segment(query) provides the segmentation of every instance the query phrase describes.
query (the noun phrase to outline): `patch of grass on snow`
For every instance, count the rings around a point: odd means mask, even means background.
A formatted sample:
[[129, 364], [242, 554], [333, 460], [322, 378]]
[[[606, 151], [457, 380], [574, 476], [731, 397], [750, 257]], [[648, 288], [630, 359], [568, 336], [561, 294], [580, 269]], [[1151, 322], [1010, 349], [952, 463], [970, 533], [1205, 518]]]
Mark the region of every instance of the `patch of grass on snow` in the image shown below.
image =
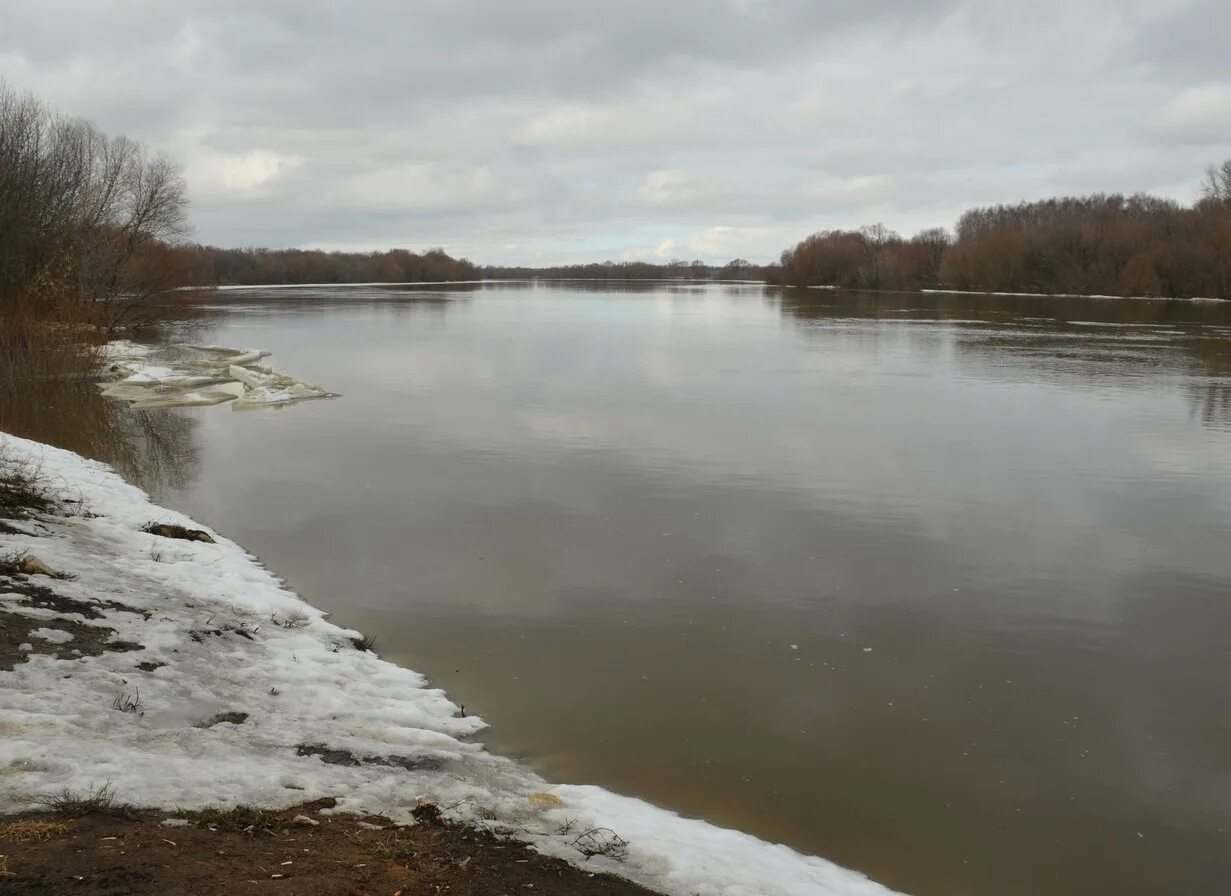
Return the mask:
[[139, 713], [142, 705], [140, 698], [139, 690], [135, 686], [131, 694], [127, 688], [122, 689], [113, 702], [112, 708], [121, 712], [128, 713]]

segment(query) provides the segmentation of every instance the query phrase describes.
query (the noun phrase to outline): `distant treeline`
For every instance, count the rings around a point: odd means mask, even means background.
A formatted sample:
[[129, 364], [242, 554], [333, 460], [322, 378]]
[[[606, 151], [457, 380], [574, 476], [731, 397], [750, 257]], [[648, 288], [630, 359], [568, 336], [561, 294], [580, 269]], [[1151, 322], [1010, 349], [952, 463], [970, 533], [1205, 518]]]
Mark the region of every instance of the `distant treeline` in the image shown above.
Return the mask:
[[489, 279], [576, 279], [599, 280], [707, 280], [711, 279], [738, 280], [766, 279], [765, 268], [754, 265], [743, 259], [735, 259], [721, 266], [710, 265], [700, 260], [687, 261], [675, 260], [658, 264], [647, 262], [610, 262], [542, 267], [518, 267], [486, 266], [480, 269], [482, 276]]
[[1231, 162], [1208, 169], [1199, 200], [1190, 206], [1141, 194], [1130, 196], [1098, 194], [971, 209], [960, 217], [954, 234], [934, 228], [907, 239], [879, 225], [853, 230], [833, 230], [815, 234], [783, 253], [779, 269], [771, 271], [770, 280], [788, 285], [880, 289], [943, 288], [961, 290], [1174, 297], [1197, 296], [1231, 298]]
[[420, 253], [400, 249], [362, 253], [291, 249], [277, 250], [251, 248], [229, 249], [191, 244], [164, 247], [166, 264], [174, 268], [180, 283], [191, 286], [387, 282], [429, 282], [475, 280], [481, 277], [478, 268], [468, 260], [453, 258], [439, 248]]

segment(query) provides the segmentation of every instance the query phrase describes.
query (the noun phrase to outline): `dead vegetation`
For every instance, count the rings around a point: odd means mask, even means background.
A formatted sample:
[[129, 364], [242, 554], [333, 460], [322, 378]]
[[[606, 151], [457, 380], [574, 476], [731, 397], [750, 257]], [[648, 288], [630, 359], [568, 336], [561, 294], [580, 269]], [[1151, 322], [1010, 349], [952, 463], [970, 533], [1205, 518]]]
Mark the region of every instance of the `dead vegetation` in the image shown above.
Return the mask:
[[133, 690], [130, 692], [127, 688], [123, 688], [115, 698], [112, 704], [112, 709], [125, 713], [143, 714], [141, 707], [142, 703], [140, 697], [139, 689], [134, 686]]
[[142, 527], [141, 531], [165, 538], [200, 542], [214, 544], [214, 538], [203, 530], [189, 528], [176, 524], [150, 522], [146, 526]]
[[82, 791], [65, 788], [51, 795], [36, 796], [30, 800], [33, 804], [60, 817], [69, 818], [79, 818], [94, 814], [115, 814], [128, 817], [136, 810], [130, 804], [117, 802], [111, 783], [109, 781], [98, 787]]
[[225, 623], [219, 626], [195, 628], [188, 632], [190, 639], [196, 643], [204, 643], [207, 637], [216, 637], [223, 638], [233, 634], [250, 641], [255, 641], [255, 636], [258, 630], [257, 626], [250, 626], [246, 624], [239, 624]]
[[56, 510], [56, 505], [46, 481], [42, 478], [39, 471], [13, 457], [0, 455], [0, 532], [15, 533], [16, 529], [5, 525], [5, 521], [25, 521]]
[[587, 858], [598, 856], [619, 860], [626, 858], [627, 854], [628, 841], [621, 837], [612, 830], [604, 827], [587, 829], [572, 841], [571, 845]]
[[297, 629], [305, 627], [310, 623], [311, 618], [309, 614], [303, 610], [296, 608], [282, 614], [275, 613], [271, 617], [271, 623], [285, 629]]
[[49, 822], [38, 820], [24, 820], [0, 827], [0, 839], [8, 842], [27, 843], [44, 841], [66, 834], [69, 828], [66, 824], [58, 822]]

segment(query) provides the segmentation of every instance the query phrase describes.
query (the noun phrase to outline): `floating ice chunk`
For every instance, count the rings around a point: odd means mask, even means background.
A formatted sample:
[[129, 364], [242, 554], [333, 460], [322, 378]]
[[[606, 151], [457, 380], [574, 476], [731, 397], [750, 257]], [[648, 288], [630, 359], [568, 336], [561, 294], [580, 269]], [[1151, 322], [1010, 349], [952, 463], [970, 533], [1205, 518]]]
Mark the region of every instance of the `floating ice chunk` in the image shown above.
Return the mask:
[[224, 368], [234, 365], [246, 365], [253, 364], [270, 354], [268, 350], [254, 349], [231, 349], [218, 346], [201, 346], [191, 345], [184, 348], [206, 354], [205, 358], [196, 359], [195, 363], [201, 367], [210, 368]]
[[244, 367], [234, 365], [228, 368], [230, 375], [247, 387], [247, 391], [236, 403], [236, 408], [274, 405], [309, 399], [337, 397], [319, 386], [304, 383], [280, 372], [264, 366]]
[[210, 406], [236, 400], [245, 393], [242, 384], [230, 382], [204, 389], [184, 391], [170, 391], [133, 401], [133, 409], [143, 410], [175, 407]]
[[144, 358], [151, 352], [151, 348], [128, 340], [114, 340], [102, 346], [102, 355], [104, 359], [112, 362]]
[[270, 353], [261, 349], [237, 349], [214, 345], [175, 345], [156, 350], [128, 343], [115, 342], [108, 345], [108, 357], [123, 359], [112, 365], [113, 370], [125, 374], [123, 378], [102, 387], [104, 396], [130, 401], [137, 410], [214, 405], [234, 401], [238, 407], [250, 408], [280, 405], [304, 400], [337, 396], [319, 386], [306, 383], [257, 362]]
[[131, 383], [159, 383], [175, 376], [174, 371], [167, 366], [141, 366], [122, 382]]

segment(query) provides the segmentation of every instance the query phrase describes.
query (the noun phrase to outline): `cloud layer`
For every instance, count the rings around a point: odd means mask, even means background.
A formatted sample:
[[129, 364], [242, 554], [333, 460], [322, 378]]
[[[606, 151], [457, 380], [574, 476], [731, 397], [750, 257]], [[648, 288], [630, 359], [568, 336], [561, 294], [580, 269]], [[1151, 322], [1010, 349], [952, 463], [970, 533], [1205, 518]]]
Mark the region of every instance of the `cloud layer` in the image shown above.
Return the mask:
[[0, 74], [16, 88], [32, 90], [59, 108], [174, 153], [192, 185], [196, 239], [217, 244], [362, 248], [442, 246], [482, 262], [550, 263], [624, 258], [768, 259], [809, 231], [879, 221], [904, 231], [949, 224], [970, 204], [1036, 198], [1062, 192], [1147, 190], [1190, 201], [1204, 165], [1231, 155], [1231, 18], [1224, 0], [1079, 0], [1006, 3], [776, 0], [691, 0], [576, 3], [571, 0], [368, 2], [119, 2], [104, 4], [16, 0], [7, 4], [0, 40]]

